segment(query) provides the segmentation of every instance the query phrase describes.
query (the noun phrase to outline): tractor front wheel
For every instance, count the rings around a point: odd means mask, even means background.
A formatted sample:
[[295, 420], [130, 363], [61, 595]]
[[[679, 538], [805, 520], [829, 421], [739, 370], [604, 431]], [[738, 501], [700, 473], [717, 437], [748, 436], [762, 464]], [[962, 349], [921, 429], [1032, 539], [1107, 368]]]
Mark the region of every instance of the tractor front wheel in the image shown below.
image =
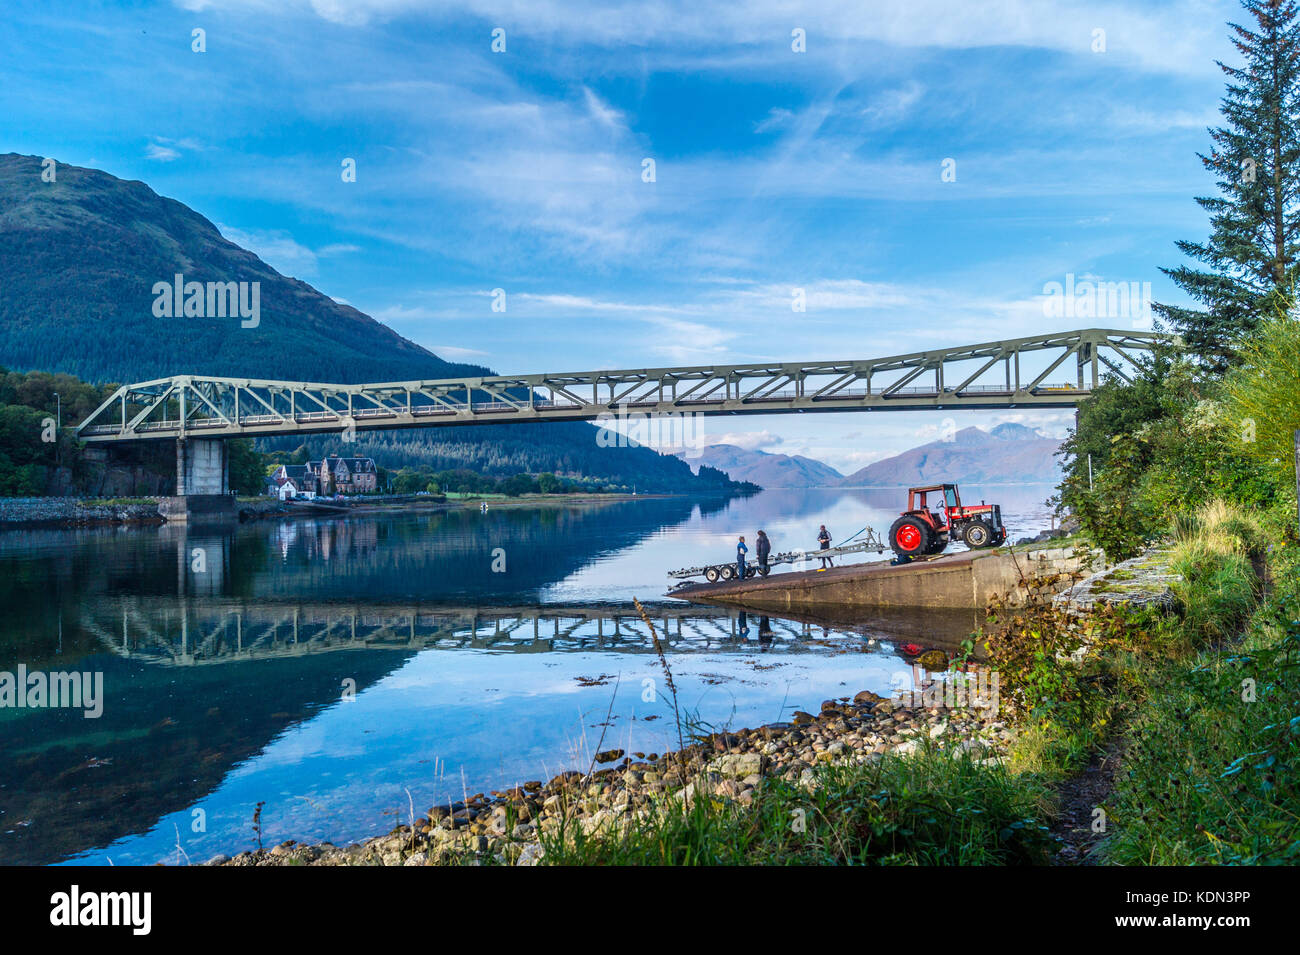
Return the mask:
[[889, 537], [891, 547], [899, 556], [913, 557], [928, 553], [933, 541], [933, 535], [929, 526], [917, 517], [903, 516], [896, 520], [891, 527]]
[[993, 532], [991, 527], [983, 521], [973, 521], [966, 526], [963, 535], [964, 542], [972, 549], [978, 549], [990, 546], [993, 540]]

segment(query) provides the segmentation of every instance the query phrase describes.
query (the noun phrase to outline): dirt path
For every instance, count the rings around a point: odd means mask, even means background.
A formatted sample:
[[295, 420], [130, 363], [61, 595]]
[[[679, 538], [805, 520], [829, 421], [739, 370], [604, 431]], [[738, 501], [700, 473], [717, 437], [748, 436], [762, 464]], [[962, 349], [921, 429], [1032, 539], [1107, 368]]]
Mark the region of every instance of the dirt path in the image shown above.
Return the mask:
[[[1122, 758], [1122, 747], [1116, 742], [1095, 756], [1087, 768], [1056, 786], [1060, 814], [1053, 828], [1054, 833], [1061, 842], [1061, 847], [1053, 861], [1054, 865], [1084, 865], [1097, 864], [1092, 855], [1105, 838], [1105, 833], [1094, 831], [1096, 808], [1106, 808], [1114, 788], [1114, 778]], [[1108, 828], [1113, 823], [1108, 817], [1105, 821]]]

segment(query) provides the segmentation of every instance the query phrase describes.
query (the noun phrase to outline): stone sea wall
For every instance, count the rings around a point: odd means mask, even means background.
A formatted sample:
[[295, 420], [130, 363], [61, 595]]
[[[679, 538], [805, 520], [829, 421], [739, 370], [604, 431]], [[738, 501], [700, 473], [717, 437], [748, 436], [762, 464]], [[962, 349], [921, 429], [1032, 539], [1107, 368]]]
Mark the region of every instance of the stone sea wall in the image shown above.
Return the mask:
[[34, 526], [72, 526], [117, 523], [161, 523], [158, 500], [149, 498], [102, 502], [63, 497], [43, 497], [39, 498], [0, 498], [0, 529]]
[[1120, 606], [1132, 608], [1158, 607], [1167, 610], [1173, 609], [1177, 602], [1171, 585], [1182, 578], [1169, 570], [1170, 547], [1155, 547], [1145, 551], [1139, 556], [1102, 570], [1057, 593], [1053, 600], [1055, 606], [1070, 613], [1085, 614], [1101, 606]]

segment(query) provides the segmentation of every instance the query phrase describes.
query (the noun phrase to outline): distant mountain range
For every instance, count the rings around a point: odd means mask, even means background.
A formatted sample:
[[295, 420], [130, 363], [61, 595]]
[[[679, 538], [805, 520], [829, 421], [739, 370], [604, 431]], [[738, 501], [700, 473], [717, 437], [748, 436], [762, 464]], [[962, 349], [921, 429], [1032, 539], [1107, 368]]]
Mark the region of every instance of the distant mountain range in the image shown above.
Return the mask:
[[889, 487], [945, 482], [981, 484], [1012, 483], [1054, 483], [1060, 480], [1061, 470], [1055, 454], [1061, 443], [1058, 439], [1045, 437], [1033, 429], [1015, 423], [1004, 423], [987, 432], [973, 426], [956, 432], [951, 439], [931, 442], [869, 465], [844, 478], [840, 483], [846, 487]]
[[766, 488], [848, 487], [893, 487], [950, 481], [960, 483], [1054, 483], [1060, 480], [1060, 467], [1055, 455], [1061, 442], [1022, 425], [1007, 422], [987, 431], [972, 426], [955, 433], [951, 440], [934, 441], [871, 464], [846, 477], [827, 464], [799, 455], [776, 454], [723, 444], [707, 446], [694, 458], [683, 458], [696, 467], [702, 463], [727, 473], [733, 480], [749, 481]]
[[674, 452], [696, 470], [702, 464], [723, 471], [734, 480], [751, 482], [765, 488], [800, 488], [834, 486], [843, 481], [843, 475], [833, 468], [819, 461], [800, 455], [775, 454], [758, 450], [748, 450], [728, 444], [718, 444], [702, 448], [698, 455], [688, 456], [686, 451]]
[[[0, 365], [16, 371], [65, 372], [92, 383], [143, 381], [182, 373], [348, 383], [491, 375], [489, 368], [447, 362], [365, 314], [271, 268], [255, 254], [225, 239], [211, 221], [178, 201], [159, 196], [143, 182], [122, 180], [101, 171], [58, 163], [54, 182], [43, 181], [40, 157], [0, 153]], [[314, 458], [330, 450], [374, 456], [385, 467], [421, 464], [439, 469], [466, 467], [497, 474], [552, 471], [651, 491], [728, 489], [724, 476], [708, 472], [696, 476], [682, 461], [644, 447], [599, 447], [594, 426], [582, 422], [415, 429], [398, 432], [364, 432], [344, 448], [336, 438], [314, 436], [304, 441]], [[245, 328], [239, 317], [170, 317], [159, 307], [155, 285], [173, 282], [178, 274], [188, 283], [260, 283], [260, 322]], [[297, 438], [274, 442], [279, 447], [301, 443]]]

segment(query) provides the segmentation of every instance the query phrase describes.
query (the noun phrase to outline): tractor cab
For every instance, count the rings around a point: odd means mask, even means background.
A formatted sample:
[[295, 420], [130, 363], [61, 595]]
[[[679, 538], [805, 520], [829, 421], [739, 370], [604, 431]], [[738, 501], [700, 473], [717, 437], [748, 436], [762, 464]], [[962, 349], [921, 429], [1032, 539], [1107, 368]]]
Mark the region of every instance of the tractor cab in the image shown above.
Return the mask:
[[900, 557], [908, 558], [941, 553], [950, 541], [961, 540], [973, 549], [998, 546], [1005, 540], [1006, 532], [999, 505], [962, 506], [957, 484], [938, 484], [909, 488], [908, 507], [894, 523], [890, 532], [890, 544]]
[[[954, 483], [909, 489], [909, 499], [906, 513], [915, 513], [919, 515], [926, 515], [934, 526], [948, 524], [948, 511], [954, 508], [960, 508], [960, 499], [957, 487]], [[932, 512], [927, 506], [931, 500], [938, 510]]]

